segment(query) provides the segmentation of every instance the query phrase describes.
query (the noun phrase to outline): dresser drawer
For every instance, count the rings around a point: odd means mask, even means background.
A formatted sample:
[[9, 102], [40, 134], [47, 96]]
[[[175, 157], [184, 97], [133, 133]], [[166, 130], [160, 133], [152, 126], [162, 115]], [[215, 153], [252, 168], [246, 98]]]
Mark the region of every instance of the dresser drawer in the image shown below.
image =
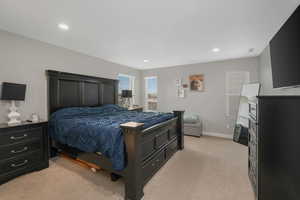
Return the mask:
[[172, 143], [167, 146], [166, 151], [166, 159], [170, 159], [168, 158], [172, 157], [172, 155], [176, 152], [178, 147], [177, 140], [174, 140]]
[[174, 139], [177, 135], [177, 132], [175, 131], [177, 131], [175, 127], [171, 129], [170, 129], [168, 133], [169, 137], [169, 141], [170, 140]]
[[16, 157], [14, 158], [1, 161], [0, 162], [0, 173], [3, 174], [8, 173], [12, 171], [18, 170], [23, 168], [32, 167], [43, 160], [43, 155], [42, 151], [34, 151], [36, 152], [29, 153], [22, 156]]
[[144, 161], [146, 159], [155, 152], [155, 143], [154, 139], [149, 139], [151, 140], [145, 141], [142, 145], [142, 155]]
[[23, 129], [11, 131], [8, 131], [0, 134], [0, 147], [1, 145], [5, 145], [12, 144], [22, 142], [32, 139], [38, 138], [42, 138], [43, 129], [42, 127], [38, 127], [38, 128], [27, 129]]
[[41, 149], [42, 145], [42, 141], [38, 139], [34, 139], [27, 142], [11, 144], [11, 145], [0, 146], [0, 160], [7, 159], [7, 158], [14, 157], [25, 154], [29, 152], [35, 151]]
[[161, 167], [165, 160], [165, 151], [163, 150], [154, 157], [147, 162], [143, 167], [143, 174], [145, 181], [146, 181], [148, 177], [150, 177]]
[[173, 128], [169, 128], [163, 127], [161, 128], [160, 128], [157, 134], [146, 134], [143, 139], [142, 148], [142, 152], [143, 160], [147, 159], [148, 158], [154, 153], [157, 151], [158, 151], [170, 141], [170, 140], [175, 138], [176, 136], [176, 129], [172, 127]]
[[155, 149], [159, 149], [167, 143], [169, 139], [169, 130], [167, 129], [165, 130], [159, 134], [155, 136], [154, 143], [155, 141]]

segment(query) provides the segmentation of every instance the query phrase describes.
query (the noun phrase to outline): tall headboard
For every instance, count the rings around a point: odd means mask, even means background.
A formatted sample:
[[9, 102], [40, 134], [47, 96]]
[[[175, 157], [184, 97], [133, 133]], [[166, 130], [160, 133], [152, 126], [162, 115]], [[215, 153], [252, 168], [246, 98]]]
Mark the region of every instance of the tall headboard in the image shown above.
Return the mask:
[[50, 70], [46, 71], [48, 78], [48, 103], [49, 115], [54, 112], [60, 109], [68, 107], [77, 107], [96, 106], [100, 106], [106, 104], [118, 104], [118, 80], [109, 79], [76, 74], [62, 72]]

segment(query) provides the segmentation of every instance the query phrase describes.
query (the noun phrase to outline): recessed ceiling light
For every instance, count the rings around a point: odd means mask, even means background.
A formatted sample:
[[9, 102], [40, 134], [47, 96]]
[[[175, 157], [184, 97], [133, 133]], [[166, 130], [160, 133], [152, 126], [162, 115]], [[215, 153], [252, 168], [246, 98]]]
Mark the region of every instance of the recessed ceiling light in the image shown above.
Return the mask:
[[150, 61], [145, 59], [144, 62], [147, 63]]
[[58, 25], [58, 26], [60, 29], [65, 31], [69, 30], [69, 26], [67, 24], [61, 23], [59, 24]]
[[249, 51], [249, 53], [253, 53], [255, 49], [254, 48], [250, 48]]
[[220, 49], [218, 48], [213, 48], [212, 51], [215, 52], [220, 52]]

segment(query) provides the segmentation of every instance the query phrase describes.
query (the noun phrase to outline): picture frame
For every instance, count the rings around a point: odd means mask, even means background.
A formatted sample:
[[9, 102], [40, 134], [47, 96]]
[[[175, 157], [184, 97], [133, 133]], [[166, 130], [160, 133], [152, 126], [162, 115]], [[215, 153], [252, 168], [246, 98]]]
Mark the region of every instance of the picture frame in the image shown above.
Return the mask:
[[190, 75], [189, 78], [190, 86], [190, 90], [193, 91], [204, 92], [204, 75], [202, 74], [197, 74], [195, 75]]

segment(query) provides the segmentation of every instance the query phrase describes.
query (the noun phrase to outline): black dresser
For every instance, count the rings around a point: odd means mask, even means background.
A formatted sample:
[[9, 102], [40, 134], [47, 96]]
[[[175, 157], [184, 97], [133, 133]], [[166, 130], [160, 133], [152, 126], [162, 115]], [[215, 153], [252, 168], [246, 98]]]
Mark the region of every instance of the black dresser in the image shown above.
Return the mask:
[[26, 173], [47, 168], [49, 165], [49, 155], [47, 126], [47, 122], [42, 122], [38, 123], [23, 123], [19, 125], [13, 126], [8, 126], [5, 124], [0, 124], [0, 184], [1, 184], [11, 179]]
[[261, 200], [300, 200], [300, 96], [259, 96], [256, 101], [249, 102], [249, 109], [250, 113], [249, 124], [249, 159], [248, 163], [249, 171], [249, 177], [255, 193], [256, 199]]

